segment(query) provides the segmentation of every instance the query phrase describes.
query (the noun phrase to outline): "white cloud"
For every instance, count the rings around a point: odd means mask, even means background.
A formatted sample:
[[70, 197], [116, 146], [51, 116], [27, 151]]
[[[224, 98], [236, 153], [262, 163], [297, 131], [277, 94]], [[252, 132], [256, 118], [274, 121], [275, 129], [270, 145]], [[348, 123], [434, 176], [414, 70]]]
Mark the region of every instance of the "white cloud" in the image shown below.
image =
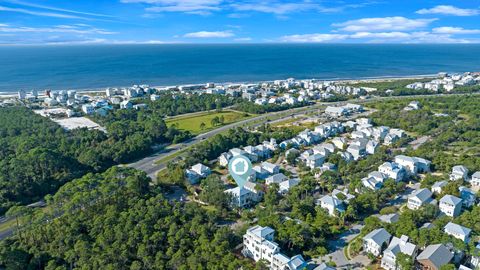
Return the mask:
[[283, 15], [295, 12], [298, 12], [310, 10], [318, 10], [322, 8], [317, 4], [308, 2], [298, 3], [282, 3], [260, 2], [261, 3], [254, 2], [256, 3], [236, 3], [231, 5], [231, 7], [238, 11], [253, 11], [266, 13], [270, 13], [278, 15]]
[[416, 13], [419, 14], [441, 14], [445, 15], [464, 16], [472, 16], [480, 14], [480, 10], [476, 9], [464, 9], [456, 7], [449, 5], [439, 5], [429, 9], [422, 9], [417, 11]]
[[228, 30], [226, 31], [203, 31], [188, 33], [184, 35], [183, 36], [183, 37], [188, 38], [224, 38], [233, 37], [234, 35], [234, 33], [232, 31]]
[[280, 41], [285, 42], [307, 43], [322, 43], [339, 41], [348, 38], [348, 35], [338, 34], [321, 34], [315, 33], [317, 34], [309, 34], [291, 35], [287, 35], [280, 38]]
[[20, 13], [37, 16], [52, 17], [60, 18], [75, 19], [89, 19], [84, 17], [74, 15], [57, 13], [52, 12], [34, 11], [21, 8], [13, 8], [2, 6], [0, 6], [0, 11], [3, 11]]
[[433, 33], [450, 34], [480, 34], [480, 29], [466, 29], [459, 27], [439, 27], [437, 28], [433, 28], [432, 31]]
[[214, 11], [220, 10], [219, 6], [224, 0], [121, 0], [122, 3], [139, 3], [150, 4], [151, 6], [145, 9], [148, 12], [182, 12], [194, 14], [207, 15]]
[[371, 38], [396, 39], [409, 38], [411, 34], [404, 32], [359, 32], [349, 35], [349, 38], [359, 39], [364, 38]]
[[404, 17], [397, 16], [393, 17], [366, 18], [356, 20], [352, 20], [341, 23], [332, 24], [332, 26], [341, 28], [339, 30], [350, 32], [359, 32], [366, 31], [364, 32], [385, 31], [405, 31], [423, 28], [427, 26], [437, 19], [409, 19]]
[[243, 38], [238, 38], [234, 39], [234, 41], [245, 42], [250, 41], [253, 39], [249, 37], [245, 37]]
[[23, 6], [36, 8], [49, 10], [54, 11], [64, 12], [82, 15], [92, 16], [101, 17], [108, 17], [112, 18], [113, 16], [108, 15], [104, 14], [85, 12], [77, 11], [68, 9], [64, 9], [55, 7], [42, 5], [31, 3], [21, 1], [13, 0], [4, 0], [7, 2]]
[[64, 33], [85, 35], [92, 34], [107, 35], [116, 34], [115, 32], [107, 31], [107, 30], [90, 27], [84, 28], [86, 27], [81, 27], [73, 25], [62, 25], [51, 27], [13, 27], [8, 25], [0, 24], [0, 32], [7, 33]]

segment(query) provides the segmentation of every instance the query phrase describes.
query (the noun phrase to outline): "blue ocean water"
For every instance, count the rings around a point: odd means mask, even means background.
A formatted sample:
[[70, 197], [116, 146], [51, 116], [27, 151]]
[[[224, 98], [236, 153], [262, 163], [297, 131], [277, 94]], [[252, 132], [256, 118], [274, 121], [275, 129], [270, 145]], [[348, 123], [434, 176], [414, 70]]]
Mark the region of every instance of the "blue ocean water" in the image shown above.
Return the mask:
[[102, 45], [68, 46], [0, 46], [0, 92], [37, 89], [83, 89], [113, 86], [129, 86], [133, 84], [149, 84], [153, 86], [211, 82], [241, 82], [283, 79], [290, 77], [301, 79], [310, 78], [328, 79], [339, 78], [354, 78], [435, 74], [442, 71], [451, 72], [480, 71], [480, 44], [472, 45], [388, 45], [370, 44], [366, 45], [354, 44], [253, 44], [249, 45], [231, 44], [187, 45], [172, 44], [168, 45]]

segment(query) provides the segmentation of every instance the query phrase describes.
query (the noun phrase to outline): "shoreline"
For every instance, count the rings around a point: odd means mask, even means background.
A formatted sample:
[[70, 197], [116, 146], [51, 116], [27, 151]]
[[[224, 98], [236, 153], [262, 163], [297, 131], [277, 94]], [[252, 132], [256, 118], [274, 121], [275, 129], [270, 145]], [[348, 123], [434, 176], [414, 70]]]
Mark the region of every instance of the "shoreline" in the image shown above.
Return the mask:
[[[332, 82], [355, 83], [366, 83], [377, 82], [390, 81], [412, 79], [417, 79], [434, 78], [438, 77], [438, 73], [436, 74], [432, 74], [396, 76], [384, 75], [386, 76], [381, 76], [350, 78], [328, 78], [324, 79], [314, 78], [303, 79], [295, 78], [297, 80], [305, 80], [328, 81]], [[49, 90], [55, 91], [70, 90], [75, 90], [79, 93], [87, 94], [92, 93], [104, 92], [108, 88], [127, 88], [133, 86], [131, 85], [129, 86], [111, 86], [91, 88], [76, 89], [72, 88], [68, 89], [56, 89], [50, 88]], [[264, 80], [262, 81], [250, 81], [228, 82], [214, 82], [215, 86], [221, 85], [222, 86], [233, 84], [254, 84], [271, 83], [276, 80]], [[195, 85], [206, 84], [209, 82], [205, 82], [201, 83], [191, 83], [172, 85], [167, 85], [149, 86], [153, 88], [158, 88], [173, 87], [185, 85]], [[0, 92], [0, 98], [10, 98], [18, 96], [18, 92]], [[39, 90], [39, 97], [44, 95], [40, 93], [45, 90]], [[287, 78], [282, 79], [275, 79], [278, 80], [286, 80]], [[141, 83], [137, 85], [145, 84]]]

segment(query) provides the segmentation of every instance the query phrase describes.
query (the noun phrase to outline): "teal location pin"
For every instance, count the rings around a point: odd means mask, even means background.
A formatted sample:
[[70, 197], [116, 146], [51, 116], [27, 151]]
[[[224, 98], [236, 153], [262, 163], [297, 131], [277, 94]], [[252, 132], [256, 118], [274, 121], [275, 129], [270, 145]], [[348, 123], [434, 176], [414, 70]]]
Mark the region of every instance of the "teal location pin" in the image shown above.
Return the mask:
[[249, 176], [251, 175], [252, 167], [251, 161], [246, 157], [242, 155], [240, 155], [233, 157], [229, 162], [228, 167], [230, 175], [233, 177], [239, 187], [243, 187]]

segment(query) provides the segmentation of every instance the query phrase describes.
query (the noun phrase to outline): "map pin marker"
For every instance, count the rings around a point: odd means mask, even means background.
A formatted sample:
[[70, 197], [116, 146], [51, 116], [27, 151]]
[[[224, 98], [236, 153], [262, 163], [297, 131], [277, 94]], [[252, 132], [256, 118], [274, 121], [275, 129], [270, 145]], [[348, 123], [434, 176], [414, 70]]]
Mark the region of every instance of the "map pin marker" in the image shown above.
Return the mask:
[[242, 155], [240, 155], [233, 157], [229, 162], [228, 167], [230, 175], [232, 176], [239, 187], [243, 187], [245, 183], [248, 179], [251, 174], [252, 170], [252, 165], [250, 160], [246, 157]]

